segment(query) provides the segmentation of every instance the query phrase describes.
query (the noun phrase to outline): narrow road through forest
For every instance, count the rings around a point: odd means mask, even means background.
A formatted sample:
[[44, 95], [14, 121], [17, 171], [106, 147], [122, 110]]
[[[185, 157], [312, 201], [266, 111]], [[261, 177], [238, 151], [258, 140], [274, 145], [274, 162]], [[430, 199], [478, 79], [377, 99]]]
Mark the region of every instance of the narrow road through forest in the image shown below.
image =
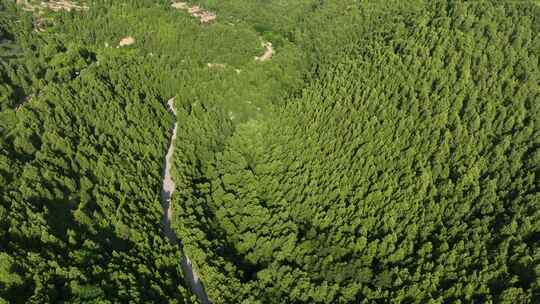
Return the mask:
[[181, 265], [185, 279], [190, 285], [191, 289], [203, 304], [211, 304], [205, 292], [202, 284], [199, 280], [197, 273], [193, 270], [191, 262], [187, 256], [183, 252], [182, 247], [171, 227], [172, 212], [171, 203], [171, 198], [172, 194], [175, 190], [175, 184], [171, 177], [170, 171], [172, 162], [172, 158], [174, 151], [174, 142], [176, 138], [177, 129], [176, 112], [174, 108], [174, 98], [168, 99], [168, 108], [174, 116], [174, 120], [173, 131], [166, 156], [164, 162], [162, 177], [163, 177], [163, 184], [161, 194], [161, 202], [164, 210], [163, 223], [164, 234], [172, 244], [180, 246], [182, 258]]
[[[174, 97], [168, 100], [168, 109], [174, 116], [174, 123], [173, 130], [166, 156], [164, 162], [162, 177], [163, 177], [163, 183], [161, 195], [161, 201], [164, 212], [163, 221], [164, 233], [171, 243], [180, 247], [182, 256], [181, 265], [185, 279], [190, 286], [194, 294], [198, 297], [202, 304], [211, 304], [202, 284], [199, 279], [197, 273], [193, 270], [191, 260], [184, 254], [182, 246], [171, 227], [172, 212], [171, 203], [171, 198], [172, 194], [175, 190], [175, 184], [171, 176], [170, 172], [174, 150], [174, 142], [176, 138], [177, 130], [176, 112], [174, 108]], [[217, 17], [214, 13], [203, 11], [197, 6], [193, 8], [182, 2], [173, 2], [172, 7], [179, 9], [186, 9], [195, 17], [201, 18], [201, 24], [212, 21]], [[271, 42], [262, 41], [261, 44], [266, 49], [263, 55], [255, 57], [256, 61], [266, 61], [271, 59], [275, 52]], [[205, 13], [202, 15], [196, 15], [201, 12]], [[212, 17], [206, 19], [207, 15]]]

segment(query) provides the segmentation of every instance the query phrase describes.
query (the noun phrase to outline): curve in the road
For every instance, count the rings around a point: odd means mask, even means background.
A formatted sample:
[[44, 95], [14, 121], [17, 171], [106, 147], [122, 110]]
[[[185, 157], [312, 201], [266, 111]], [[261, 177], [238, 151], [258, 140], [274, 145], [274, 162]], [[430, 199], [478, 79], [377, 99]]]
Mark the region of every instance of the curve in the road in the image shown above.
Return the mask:
[[[167, 153], [164, 161], [163, 172], [163, 184], [161, 196], [162, 205], [164, 210], [163, 222], [164, 232], [165, 236], [169, 239], [172, 244], [182, 247], [171, 227], [172, 212], [171, 203], [171, 196], [175, 189], [175, 184], [170, 175], [170, 171], [174, 149], [174, 142], [176, 138], [177, 129], [176, 112], [174, 106], [174, 97], [168, 100], [168, 109], [174, 116], [174, 124], [173, 131]], [[192, 264], [188, 257], [182, 251], [182, 257], [181, 266], [186, 280], [189, 284], [194, 294], [198, 297], [202, 304], [211, 304], [202, 284], [199, 279], [197, 274], [193, 269]], [[261, 43], [265, 50], [264, 54], [254, 58], [258, 61], [266, 61], [271, 59], [275, 52], [272, 43], [268, 41], [262, 41]], [[179, 9], [186, 9], [191, 13], [192, 8], [183, 2], [173, 2], [173, 7]], [[195, 13], [201, 11], [200, 7], [196, 7]], [[213, 13], [210, 22], [216, 18]], [[202, 23], [209, 22], [201, 19]], [[214, 67], [209, 63], [209, 67]]]
[[255, 57], [255, 60], [260, 61], [266, 61], [270, 59], [271, 59], [274, 54], [275, 51], [274, 50], [272, 43], [268, 41], [261, 43], [264, 48], [265, 48], [265, 52], [263, 55]]

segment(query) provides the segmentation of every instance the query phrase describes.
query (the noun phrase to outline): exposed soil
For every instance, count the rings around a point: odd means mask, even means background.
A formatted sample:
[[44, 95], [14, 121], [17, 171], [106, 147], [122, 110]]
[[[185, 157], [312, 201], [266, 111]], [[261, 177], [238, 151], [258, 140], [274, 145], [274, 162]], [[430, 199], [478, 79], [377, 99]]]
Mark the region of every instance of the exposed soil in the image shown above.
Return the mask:
[[262, 42], [262, 46], [266, 49], [264, 54], [261, 56], [257, 56], [256, 55], [255, 60], [260, 61], [266, 61], [272, 58], [273, 55], [275, 51], [274, 50], [271, 42]]
[[46, 2], [47, 7], [52, 10], [55, 11], [65, 10], [69, 12], [69, 11], [74, 10], [86, 10], [90, 8], [87, 6], [83, 6], [74, 4], [71, 2], [67, 1], [63, 0], [65, 1], [50, 1]]
[[196, 6], [191, 6], [185, 2], [179, 2], [173, 1], [172, 5], [170, 6], [176, 9], [185, 10], [194, 17], [199, 19], [201, 23], [209, 23], [213, 21], [217, 18], [217, 15], [214, 13], [203, 9], [199, 6], [195, 5]]
[[16, 4], [21, 6], [23, 10], [33, 12], [35, 16], [34, 27], [36, 32], [44, 32], [48, 26], [54, 23], [52, 18], [47, 18], [41, 17], [47, 9], [57, 12], [62, 10], [70, 12], [73, 10], [77, 10], [81, 11], [90, 9], [88, 6], [75, 4], [69, 1], [62, 0], [60, 1], [42, 1], [20, 0], [16, 0]]
[[41, 2], [25, 0], [17, 0], [16, 3], [22, 6], [24, 10], [36, 12], [40, 14], [45, 9], [49, 9], [55, 11], [59, 11], [64, 10], [69, 12], [73, 10], [88, 10], [89, 8], [88, 6], [75, 4], [73, 2], [65, 0], [53, 1], [41, 1]]
[[120, 40], [118, 47], [122, 47], [131, 45], [135, 43], [135, 39], [133, 37], [129, 36], [127, 36]]
[[[186, 2], [173, 0], [171, 4], [173, 8], [186, 11], [194, 17], [199, 19], [201, 23], [208, 23], [214, 21], [218, 16], [214, 13], [203, 9], [197, 5], [191, 6]], [[255, 60], [263, 62], [271, 59], [275, 52], [272, 43], [267, 41], [260, 42], [265, 49], [264, 54], [260, 56], [256, 56]], [[215, 67], [221, 67], [220, 64], [209, 63], [208, 65], [210, 68]]]

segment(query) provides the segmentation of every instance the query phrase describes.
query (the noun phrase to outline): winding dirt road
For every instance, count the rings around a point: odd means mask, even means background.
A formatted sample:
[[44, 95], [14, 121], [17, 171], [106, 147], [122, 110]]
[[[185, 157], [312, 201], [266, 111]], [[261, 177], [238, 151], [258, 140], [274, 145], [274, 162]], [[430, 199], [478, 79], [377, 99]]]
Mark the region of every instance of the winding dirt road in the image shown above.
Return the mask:
[[[161, 194], [161, 200], [164, 211], [164, 216], [162, 221], [165, 236], [167, 237], [172, 244], [182, 247], [171, 227], [172, 212], [171, 203], [171, 196], [175, 189], [175, 184], [171, 177], [170, 171], [172, 162], [172, 158], [174, 151], [174, 142], [176, 138], [177, 130], [176, 112], [174, 108], [174, 98], [171, 98], [168, 102], [168, 108], [174, 115], [175, 120], [174, 123], [173, 131], [164, 163], [162, 176], [163, 178], [163, 184]], [[188, 282], [194, 294], [198, 297], [202, 304], [211, 304], [205, 292], [202, 284], [199, 280], [197, 273], [193, 270], [191, 260], [182, 252], [181, 266], [183, 271], [185, 280]]]
[[264, 41], [261, 43], [264, 48], [265, 46], [265, 53], [261, 56], [257, 56], [256, 55], [255, 60], [260, 61], [266, 61], [270, 59], [271, 59], [275, 52], [273, 46], [271, 42], [264, 42]]
[[[161, 200], [164, 211], [163, 224], [164, 233], [171, 243], [179, 246], [182, 250], [182, 246], [171, 227], [172, 212], [171, 203], [171, 196], [175, 189], [175, 184], [171, 177], [170, 172], [174, 150], [174, 142], [176, 138], [177, 130], [176, 112], [174, 108], [174, 98], [170, 98], [168, 102], [169, 111], [174, 114], [175, 121], [174, 122], [173, 131], [167, 153], [164, 162], [162, 177], [163, 177], [163, 185], [161, 195]], [[188, 257], [182, 251], [182, 258], [181, 265], [185, 279], [189, 284], [194, 294], [198, 297], [202, 304], [211, 304], [202, 284], [199, 279], [197, 274], [193, 269], [192, 264]], [[195, 17], [200, 18], [201, 23], [206, 23], [214, 20], [217, 16], [213, 13], [207, 12], [198, 7], [189, 7], [185, 2], [173, 2], [172, 6], [177, 9], [183, 9], [187, 10]], [[254, 60], [261, 61], [266, 61], [271, 59], [275, 52], [271, 42], [263, 41], [261, 43], [265, 49], [265, 53], [260, 56], [256, 56]], [[208, 67], [213, 68], [215, 67], [224, 68], [226, 65], [208, 63]], [[239, 73], [240, 69], [235, 71]]]
[[[214, 12], [207, 11], [197, 5], [191, 6], [186, 2], [182, 1], [173, 0], [171, 4], [172, 8], [180, 10], [185, 10], [192, 16], [199, 19], [201, 23], [208, 23], [212, 22], [216, 20], [217, 16]], [[261, 41], [261, 45], [265, 48], [265, 52], [260, 56], [256, 56], [254, 60], [261, 61], [266, 61], [271, 59], [275, 52], [272, 43], [268, 41]]]

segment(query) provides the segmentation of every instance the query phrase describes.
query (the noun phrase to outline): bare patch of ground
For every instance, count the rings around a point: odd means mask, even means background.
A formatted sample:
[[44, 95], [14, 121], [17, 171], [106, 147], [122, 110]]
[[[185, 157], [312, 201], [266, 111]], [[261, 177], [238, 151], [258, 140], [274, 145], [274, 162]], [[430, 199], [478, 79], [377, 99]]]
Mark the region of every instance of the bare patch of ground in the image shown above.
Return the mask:
[[188, 3], [184, 2], [180, 2], [174, 1], [171, 5], [173, 8], [187, 11], [189, 14], [196, 18], [198, 18], [201, 23], [209, 23], [213, 21], [217, 18], [217, 15], [214, 13], [203, 9], [199, 6], [195, 5], [196, 6], [190, 6]]
[[[202, 9], [199, 5], [190, 6], [187, 2], [172, 0], [171, 7], [177, 9], [186, 11], [194, 17], [199, 19], [201, 23], [208, 23], [213, 21], [218, 17], [215, 13]], [[271, 59], [275, 52], [272, 43], [268, 41], [262, 41], [261, 43], [265, 50], [264, 54], [260, 56], [256, 56], [255, 60], [263, 62]], [[208, 68], [224, 68], [225, 66], [221, 64], [212, 63], [208, 63]], [[238, 73], [240, 73], [240, 70], [236, 69], [234, 70]]]
[[87, 10], [90, 8], [87, 6], [81, 5], [77, 5], [69, 1], [68, 1], [62, 0], [64, 1], [50, 1], [46, 2], [47, 7], [52, 10], [55, 11], [65, 10], [69, 12], [73, 10]]
[[57, 12], [62, 10], [70, 12], [73, 11], [81, 11], [90, 9], [88, 6], [80, 4], [76, 4], [70, 1], [63, 0], [57, 1], [44, 1], [22, 0], [16, 0], [16, 4], [21, 6], [23, 10], [28, 11], [34, 13], [35, 17], [34, 26], [36, 32], [44, 32], [49, 25], [53, 24], [53, 20], [49, 18], [42, 17], [45, 11], [50, 10]]
[[261, 56], [257, 56], [256, 55], [255, 60], [260, 61], [266, 61], [272, 58], [273, 55], [275, 51], [274, 50], [271, 42], [262, 42], [262, 46], [266, 49], [264, 54]]
[[130, 36], [127, 36], [120, 40], [120, 41], [117, 47], [122, 47], [131, 45], [135, 43], [136, 42], [134, 38]]
[[70, 1], [65, 0], [51, 1], [37, 1], [21, 0], [17, 0], [16, 3], [22, 6], [24, 10], [35, 12], [41, 14], [45, 9], [49, 9], [53, 11], [60, 11], [64, 10], [70, 12], [73, 10], [88, 10], [89, 6], [76, 4]]

